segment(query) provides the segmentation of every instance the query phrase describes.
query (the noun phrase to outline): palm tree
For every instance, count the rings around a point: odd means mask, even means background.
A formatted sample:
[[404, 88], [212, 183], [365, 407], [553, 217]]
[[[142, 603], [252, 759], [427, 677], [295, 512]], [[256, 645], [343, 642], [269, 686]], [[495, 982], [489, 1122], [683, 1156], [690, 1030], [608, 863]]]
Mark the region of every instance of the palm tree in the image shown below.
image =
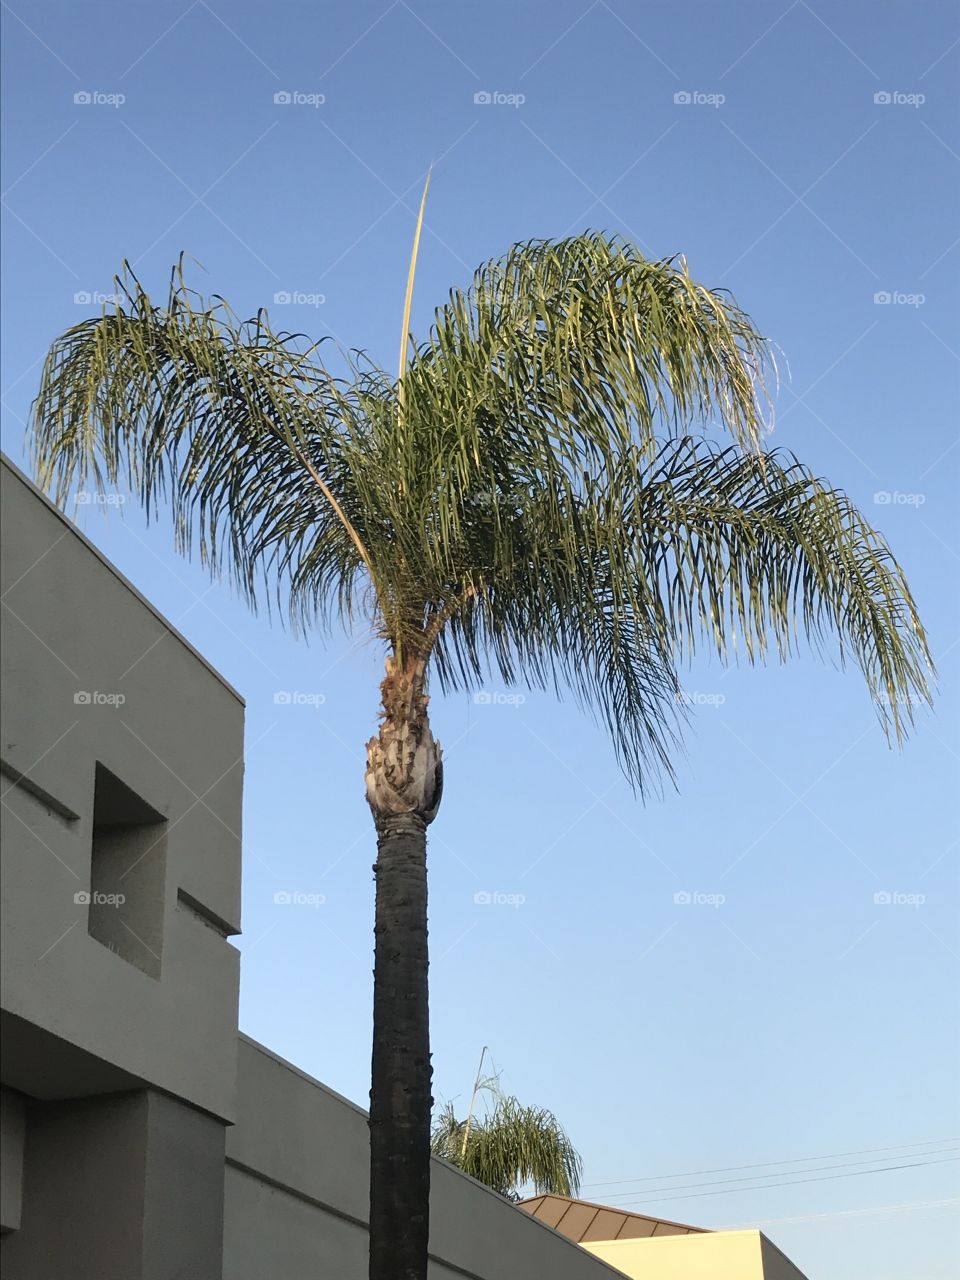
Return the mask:
[[[728, 659], [740, 645], [749, 661], [792, 652], [800, 634], [858, 663], [888, 735], [899, 740], [910, 721], [914, 695], [928, 697], [926, 640], [905, 579], [887, 546], [847, 499], [790, 456], [762, 449], [767, 344], [735, 301], [693, 282], [682, 259], [649, 261], [629, 242], [590, 232], [567, 240], [521, 243], [477, 271], [468, 290], [453, 289], [420, 343], [408, 335], [409, 287], [399, 377], [393, 378], [360, 355], [347, 356], [339, 378], [324, 365], [322, 346], [273, 329], [265, 311], [242, 323], [220, 297], [207, 303], [185, 285], [182, 259], [159, 306], [124, 264], [115, 307], [64, 332], [48, 354], [32, 423], [38, 478], [63, 504], [76, 485], [130, 485], [148, 509], [169, 501], [181, 552], [197, 549], [212, 573], [230, 575], [251, 603], [274, 594], [297, 623], [322, 627], [362, 619], [381, 638], [387, 655], [379, 733], [368, 743], [367, 794], [377, 834], [371, 1130], [370, 1277], [374, 1280], [424, 1280], [427, 1259], [431, 1089], [428, 1022], [426, 830], [440, 807], [443, 764], [428, 716], [428, 675], [444, 690], [476, 690], [488, 679], [566, 690], [600, 717], [626, 775], [644, 792], [666, 775], [685, 715], [677, 670], [701, 642]], [[724, 448], [698, 432], [714, 422], [734, 441]]]
[[434, 1124], [431, 1142], [431, 1151], [506, 1197], [517, 1199], [519, 1190], [526, 1182], [532, 1182], [537, 1194], [550, 1193], [574, 1197], [579, 1190], [582, 1171], [581, 1159], [555, 1116], [545, 1108], [521, 1105], [516, 1098], [494, 1091], [494, 1105], [488, 1114], [479, 1119], [458, 1120], [451, 1102], [442, 1108]]

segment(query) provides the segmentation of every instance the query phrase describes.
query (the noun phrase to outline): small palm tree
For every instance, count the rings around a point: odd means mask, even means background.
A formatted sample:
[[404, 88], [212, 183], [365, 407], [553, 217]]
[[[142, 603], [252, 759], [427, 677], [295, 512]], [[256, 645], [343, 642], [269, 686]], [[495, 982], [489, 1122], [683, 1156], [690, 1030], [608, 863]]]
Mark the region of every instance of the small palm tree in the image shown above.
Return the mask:
[[517, 1098], [494, 1092], [494, 1104], [489, 1113], [480, 1118], [457, 1119], [452, 1103], [446, 1104], [436, 1118], [431, 1139], [431, 1151], [506, 1197], [517, 1199], [520, 1188], [526, 1183], [532, 1183], [537, 1194], [549, 1193], [574, 1197], [579, 1190], [583, 1164], [570, 1140], [552, 1112], [544, 1108], [519, 1104]]
[[[767, 345], [734, 301], [693, 282], [682, 260], [648, 261], [630, 242], [587, 233], [564, 241], [523, 243], [478, 270], [469, 289], [452, 291], [423, 342], [408, 336], [409, 286], [399, 378], [392, 378], [360, 356], [347, 358], [344, 378], [327, 370], [320, 345], [272, 328], [265, 312], [241, 323], [221, 298], [207, 303], [186, 287], [181, 261], [159, 306], [125, 266], [116, 307], [69, 329], [53, 344], [44, 369], [32, 427], [39, 479], [63, 504], [75, 485], [130, 485], [149, 510], [170, 502], [180, 551], [196, 546], [212, 573], [229, 573], [251, 603], [274, 592], [297, 622], [320, 625], [362, 619], [381, 637], [387, 654], [379, 734], [368, 743], [367, 794], [377, 833], [371, 1137], [370, 1277], [374, 1280], [424, 1280], [427, 1263], [431, 1085], [428, 1025], [426, 831], [440, 807], [443, 765], [428, 719], [428, 674], [445, 690], [478, 689], [493, 671], [502, 682], [566, 689], [600, 716], [627, 776], [642, 788], [666, 773], [684, 714], [677, 667], [702, 643], [728, 659], [741, 644], [748, 660], [791, 653], [800, 632], [819, 645], [833, 632], [837, 653], [859, 664], [887, 732], [900, 739], [916, 695], [927, 696], [928, 647], [906, 581], [885, 543], [848, 500], [791, 457], [762, 450], [762, 402]], [[693, 431], [711, 421], [728, 430], [734, 443], [723, 449]]]

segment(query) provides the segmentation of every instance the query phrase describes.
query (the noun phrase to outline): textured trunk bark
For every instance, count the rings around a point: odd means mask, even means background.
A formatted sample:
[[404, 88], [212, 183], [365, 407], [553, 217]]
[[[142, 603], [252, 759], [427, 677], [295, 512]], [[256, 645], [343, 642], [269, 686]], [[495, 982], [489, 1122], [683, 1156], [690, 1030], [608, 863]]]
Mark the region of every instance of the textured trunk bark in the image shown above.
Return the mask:
[[370, 1102], [370, 1280], [426, 1280], [429, 1224], [431, 1088], [428, 1005], [426, 828], [437, 812], [442, 786], [441, 752], [429, 729], [422, 665], [411, 664], [400, 671], [390, 658], [382, 687], [383, 715], [379, 736], [368, 743], [367, 794], [377, 831], [373, 1054]]
[[370, 1280], [426, 1280], [429, 1212], [429, 1133], [432, 1102], [428, 1010], [426, 827], [419, 819], [410, 816], [387, 819], [380, 827], [376, 868], [376, 903], [372, 1080], [370, 1100], [371, 1167], [370, 1186]]

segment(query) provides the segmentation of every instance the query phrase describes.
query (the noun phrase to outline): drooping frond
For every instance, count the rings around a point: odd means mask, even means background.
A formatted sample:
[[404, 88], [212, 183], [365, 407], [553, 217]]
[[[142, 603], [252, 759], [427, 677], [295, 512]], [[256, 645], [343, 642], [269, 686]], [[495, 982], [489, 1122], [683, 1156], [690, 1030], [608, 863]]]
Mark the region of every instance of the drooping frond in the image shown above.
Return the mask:
[[842, 493], [831, 489], [786, 454], [760, 457], [686, 437], [666, 442], [651, 461], [624, 451], [622, 465], [583, 477], [580, 494], [552, 493], [544, 487], [489, 495], [474, 514], [465, 539], [462, 580], [470, 585], [436, 637], [434, 661], [444, 687], [475, 687], [491, 667], [503, 681], [571, 689], [605, 723], [627, 774], [640, 784], [660, 772], [668, 775], [683, 709], [677, 667], [705, 644], [726, 661], [740, 653], [750, 662], [772, 653], [782, 659], [792, 652], [799, 637], [861, 667], [885, 729], [899, 740], [918, 701], [926, 699], [930, 655], [909, 586], [886, 544]]
[[498, 1095], [494, 1108], [485, 1117], [473, 1119], [467, 1132], [466, 1122], [457, 1120], [451, 1103], [441, 1111], [435, 1123], [431, 1141], [431, 1151], [503, 1195], [513, 1194], [525, 1184], [532, 1183], [538, 1194], [550, 1193], [575, 1197], [579, 1189], [582, 1172], [581, 1159], [555, 1116], [545, 1108], [522, 1106], [515, 1098]]
[[751, 663], [771, 651], [786, 659], [801, 635], [822, 652], [832, 645], [841, 663], [849, 657], [861, 668], [886, 730], [900, 739], [919, 701], [929, 701], [926, 676], [932, 665], [920, 619], [906, 579], [883, 537], [871, 527], [845, 494], [829, 487], [789, 454], [777, 451], [759, 459], [732, 448], [720, 451], [701, 440], [688, 438], [666, 443], [623, 508], [624, 536], [632, 542], [637, 575], [655, 591], [664, 628], [681, 656], [692, 654], [701, 638], [726, 660], [739, 644]]
[[595, 504], [572, 495], [532, 490], [483, 506], [471, 531], [469, 590], [437, 636], [433, 655], [438, 676], [444, 688], [473, 688], [482, 684], [491, 668], [506, 685], [525, 684], [570, 693], [606, 725], [627, 775], [640, 785], [669, 773], [683, 710], [672, 651], [656, 596], [632, 570], [630, 547], [621, 522], [608, 518]]
[[480, 267], [468, 291], [452, 290], [404, 378], [406, 397], [419, 418], [457, 424], [464, 458], [481, 451], [484, 429], [493, 424], [504, 441], [535, 442], [541, 451], [549, 449], [558, 464], [578, 469], [586, 455], [607, 459], [637, 440], [646, 452], [653, 451], [657, 432], [686, 431], [692, 421], [718, 420], [743, 447], [758, 448], [765, 428], [766, 379], [771, 367], [769, 348], [746, 314], [729, 297], [693, 282], [682, 259], [649, 261], [628, 241], [590, 233], [565, 240], [518, 243], [505, 257]]
[[179, 548], [187, 554], [196, 539], [202, 559], [216, 573], [227, 571], [252, 603], [261, 579], [298, 580], [308, 560], [314, 603], [349, 612], [365, 553], [359, 529], [364, 515], [354, 493], [364, 457], [365, 401], [376, 399], [367, 387], [341, 385], [319, 363], [316, 346], [304, 349], [296, 335], [273, 332], [264, 313], [241, 324], [221, 298], [207, 304], [184, 285], [181, 263], [173, 273], [165, 305], [156, 306], [129, 270], [116, 280], [120, 301], [114, 310], [73, 327], [59, 338], [48, 355], [34, 412], [33, 444], [40, 482], [65, 504], [75, 486], [127, 484], [138, 493], [148, 512], [165, 498], [171, 502]]

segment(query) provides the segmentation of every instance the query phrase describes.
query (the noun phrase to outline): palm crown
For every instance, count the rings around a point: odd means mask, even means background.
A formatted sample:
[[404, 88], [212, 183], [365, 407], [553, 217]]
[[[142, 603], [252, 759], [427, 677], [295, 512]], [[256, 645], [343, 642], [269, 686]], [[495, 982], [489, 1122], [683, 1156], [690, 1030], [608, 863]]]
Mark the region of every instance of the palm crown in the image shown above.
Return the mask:
[[[666, 770], [681, 714], [677, 668], [704, 641], [726, 658], [741, 649], [747, 659], [790, 652], [799, 632], [818, 645], [832, 630], [840, 655], [860, 664], [887, 731], [900, 737], [916, 696], [926, 696], [927, 647], [910, 591], [885, 542], [846, 499], [790, 456], [762, 450], [767, 345], [735, 302], [692, 281], [682, 260], [648, 261], [628, 242], [591, 233], [562, 241], [523, 243], [477, 271], [469, 290], [452, 290], [424, 341], [411, 344], [398, 380], [354, 354], [344, 379], [324, 367], [322, 345], [272, 328], [265, 311], [242, 323], [220, 297], [207, 303], [186, 286], [181, 259], [164, 304], [157, 306], [125, 266], [117, 308], [69, 329], [50, 350], [35, 411], [34, 436], [40, 477], [63, 501], [74, 484], [130, 482], [149, 509], [169, 494], [182, 551], [196, 540], [211, 571], [230, 573], [251, 602], [274, 591], [299, 622], [368, 616], [400, 662], [431, 669], [446, 689], [477, 687], [492, 667], [503, 680], [569, 689], [606, 722], [625, 772], [640, 784]], [[727, 447], [687, 433], [694, 422], [723, 425], [733, 438]]]
[[487, 1115], [471, 1120], [458, 1120], [451, 1102], [446, 1104], [437, 1115], [431, 1134], [431, 1151], [503, 1195], [515, 1197], [524, 1184], [531, 1183], [536, 1194], [578, 1195], [583, 1163], [570, 1140], [552, 1112], [543, 1107], [522, 1105], [517, 1099], [494, 1090], [494, 1104]]

